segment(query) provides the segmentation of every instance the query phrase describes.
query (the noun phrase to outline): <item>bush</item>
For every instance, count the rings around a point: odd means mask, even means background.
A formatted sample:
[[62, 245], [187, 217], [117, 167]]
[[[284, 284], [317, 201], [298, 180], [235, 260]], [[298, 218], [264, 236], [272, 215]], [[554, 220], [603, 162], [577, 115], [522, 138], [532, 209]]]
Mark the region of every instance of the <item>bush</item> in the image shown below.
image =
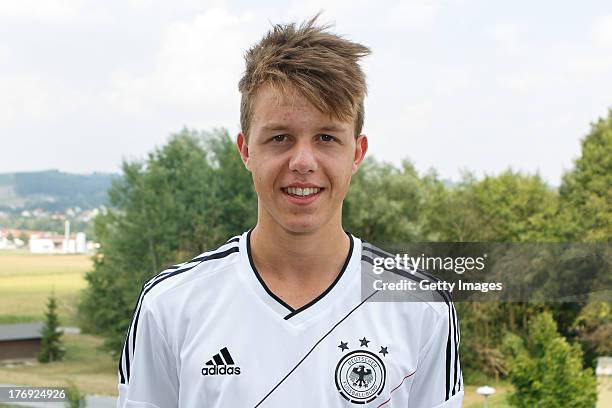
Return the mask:
[[85, 408], [86, 406], [85, 394], [81, 391], [75, 383], [69, 380], [68, 385], [66, 392], [68, 405], [71, 408]]
[[581, 347], [577, 344], [570, 345], [558, 332], [556, 323], [549, 312], [544, 312], [531, 320], [529, 324], [527, 342], [513, 334], [507, 336], [504, 345], [508, 356], [509, 378], [515, 389], [508, 399], [511, 405], [520, 408], [535, 407], [558, 408], [594, 408], [597, 397], [597, 385], [595, 376], [591, 369], [583, 369], [582, 363], [583, 359]]

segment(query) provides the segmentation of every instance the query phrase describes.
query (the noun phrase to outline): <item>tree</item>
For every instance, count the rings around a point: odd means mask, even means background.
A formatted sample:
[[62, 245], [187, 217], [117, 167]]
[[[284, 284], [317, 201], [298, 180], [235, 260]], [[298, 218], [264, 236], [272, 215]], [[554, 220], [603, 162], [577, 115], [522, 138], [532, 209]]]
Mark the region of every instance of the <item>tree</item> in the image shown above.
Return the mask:
[[460, 183], [453, 188], [437, 191], [428, 212], [426, 231], [438, 241], [449, 242], [522, 242], [536, 239], [550, 240], [556, 206], [557, 194], [537, 175], [526, 175], [509, 169], [496, 176], [487, 176], [479, 181], [470, 173], [465, 173]]
[[115, 181], [109, 191], [110, 205], [108, 211], [95, 218], [95, 231], [102, 248], [94, 258], [94, 269], [86, 275], [88, 286], [83, 295], [79, 308], [83, 328], [104, 335], [106, 347], [117, 355], [120, 351], [140, 289], [144, 282], [170, 265], [182, 262], [221, 244], [229, 237], [240, 233], [256, 223], [256, 199], [250, 178], [227, 131], [199, 132], [183, 129], [180, 133], [172, 135], [167, 144], [149, 154], [146, 160], [123, 163], [123, 177]]
[[62, 338], [63, 332], [58, 330], [59, 328], [59, 321], [57, 311], [57, 303], [54, 294], [51, 294], [48, 299], [47, 310], [45, 314], [46, 320], [42, 330], [41, 348], [38, 357], [38, 362], [46, 363], [61, 360], [65, 354], [65, 350], [62, 344]]
[[[608, 242], [612, 239], [612, 162], [612, 110], [609, 110], [606, 118], [601, 118], [591, 124], [591, 130], [581, 143], [581, 155], [575, 162], [574, 168], [565, 174], [560, 189], [559, 223], [565, 226], [565, 239], [569, 241]], [[585, 351], [585, 359], [588, 365], [594, 365], [597, 356], [609, 355], [612, 350], [612, 314], [612, 302], [601, 302], [590, 300], [575, 319], [573, 327], [577, 336]], [[598, 275], [593, 290], [610, 287], [612, 280], [609, 273]], [[605, 254], [602, 258], [609, 258]], [[602, 271], [607, 269], [599, 267]]]
[[[520, 173], [509, 169], [496, 176], [487, 176], [480, 180], [468, 172], [464, 173], [460, 182], [456, 186], [430, 189], [424, 210], [423, 230], [425, 235], [434, 241], [449, 242], [506, 242], [547, 241], [554, 240], [556, 235], [555, 215], [557, 210], [558, 195], [539, 176]], [[461, 350], [462, 365], [468, 377], [477, 371], [496, 377], [506, 374], [506, 366], [501, 347], [502, 339], [508, 331], [524, 335], [526, 331], [526, 321], [530, 316], [542, 311], [544, 305], [531, 303], [467, 303], [457, 305], [457, 311], [461, 322], [462, 332]]]
[[565, 235], [569, 239], [584, 241], [597, 241], [608, 242], [612, 237], [612, 179], [612, 110], [609, 110], [607, 118], [599, 120], [591, 125], [591, 132], [582, 140], [581, 155], [576, 161], [574, 169], [564, 175], [562, 184], [560, 188], [561, 214], [571, 222], [567, 224], [569, 228]]
[[594, 368], [598, 356], [612, 355], [612, 302], [590, 301], [586, 305], [580, 312], [573, 325], [573, 329], [576, 331], [579, 340], [585, 352], [585, 363]]
[[29, 241], [29, 237], [26, 233], [23, 232], [19, 235], [19, 239], [25, 244], [23, 245], [28, 245]]
[[527, 341], [523, 341], [520, 337], [513, 334], [508, 335], [504, 342], [508, 354], [509, 378], [515, 390], [509, 397], [509, 401], [512, 406], [521, 408], [534, 407], [561, 408], [566, 407], [583, 408], [591, 408], [595, 405], [597, 398], [597, 385], [595, 376], [591, 368], [583, 369], [582, 364], [582, 350], [578, 344], [569, 344], [557, 331], [557, 326], [550, 313], [545, 312], [530, 320]]
[[405, 160], [399, 168], [389, 164], [378, 162], [374, 159], [366, 158], [357, 173], [353, 176], [350, 189], [343, 206], [343, 219], [345, 227], [355, 234], [381, 246], [392, 244], [404, 244], [423, 239], [423, 230], [422, 226], [428, 193], [431, 189], [440, 188], [441, 184], [436, 178], [434, 173], [421, 178], [411, 163]]

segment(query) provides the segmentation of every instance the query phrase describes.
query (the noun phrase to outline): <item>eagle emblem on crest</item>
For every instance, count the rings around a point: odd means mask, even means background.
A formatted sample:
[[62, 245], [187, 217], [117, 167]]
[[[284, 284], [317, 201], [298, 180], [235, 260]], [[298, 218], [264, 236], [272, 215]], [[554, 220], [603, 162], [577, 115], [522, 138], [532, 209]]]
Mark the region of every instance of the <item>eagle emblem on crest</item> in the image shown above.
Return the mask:
[[[380, 395], [384, 388], [386, 377], [386, 368], [381, 358], [376, 354], [367, 350], [369, 341], [364, 336], [364, 340], [360, 340], [362, 347], [367, 349], [358, 349], [344, 354], [345, 350], [349, 350], [348, 342], [341, 342], [339, 347], [343, 355], [336, 366], [335, 373], [335, 380], [336, 386], [341, 396], [352, 403], [359, 404], [364, 404], [372, 401]], [[381, 348], [381, 353], [384, 358], [388, 354], [387, 347]]]

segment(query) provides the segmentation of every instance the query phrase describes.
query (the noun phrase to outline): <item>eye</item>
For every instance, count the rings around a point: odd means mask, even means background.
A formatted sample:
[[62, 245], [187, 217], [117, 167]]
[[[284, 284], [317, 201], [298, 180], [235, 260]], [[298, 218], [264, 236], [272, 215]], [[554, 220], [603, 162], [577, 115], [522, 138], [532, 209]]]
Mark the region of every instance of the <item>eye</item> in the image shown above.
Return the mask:
[[287, 140], [287, 136], [283, 134], [284, 135], [277, 135], [272, 138], [275, 142], [283, 142]]
[[336, 140], [333, 136], [325, 134], [320, 134], [322, 135], [319, 135], [320, 140], [326, 142], [330, 142]]

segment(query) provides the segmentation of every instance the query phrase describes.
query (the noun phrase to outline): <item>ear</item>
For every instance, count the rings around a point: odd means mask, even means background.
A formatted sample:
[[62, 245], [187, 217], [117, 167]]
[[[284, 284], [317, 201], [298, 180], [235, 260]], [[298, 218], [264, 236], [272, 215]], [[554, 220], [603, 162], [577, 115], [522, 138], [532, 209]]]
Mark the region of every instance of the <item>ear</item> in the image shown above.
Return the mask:
[[353, 164], [352, 169], [352, 173], [355, 174], [363, 160], [368, 149], [368, 140], [366, 135], [362, 134], [356, 139], [356, 144]]
[[246, 136], [241, 132], [240, 132], [237, 137], [236, 145], [239, 152], [242, 160], [247, 170], [251, 171], [250, 166], [250, 159], [248, 146]]

